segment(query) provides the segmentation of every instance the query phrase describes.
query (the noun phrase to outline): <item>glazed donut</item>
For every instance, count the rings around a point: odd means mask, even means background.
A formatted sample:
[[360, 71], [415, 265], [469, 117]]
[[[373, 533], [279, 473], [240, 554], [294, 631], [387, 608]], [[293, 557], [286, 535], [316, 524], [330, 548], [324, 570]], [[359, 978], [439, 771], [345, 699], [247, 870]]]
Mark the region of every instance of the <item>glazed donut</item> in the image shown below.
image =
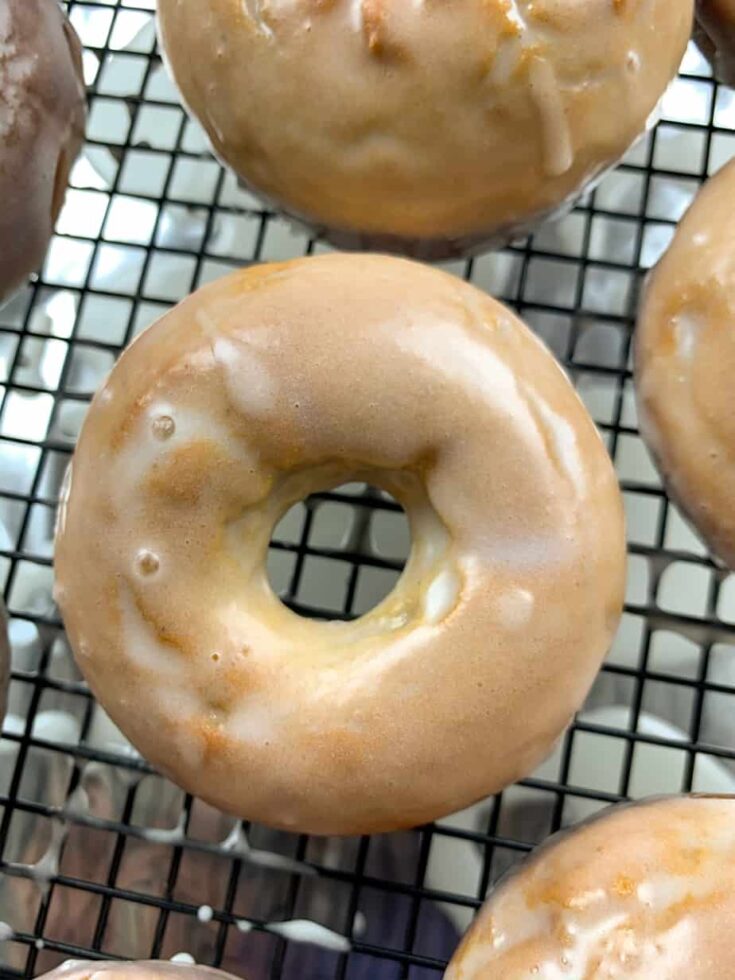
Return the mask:
[[216, 969], [193, 964], [164, 961], [153, 961], [122, 962], [69, 960], [57, 968], [43, 975], [38, 980], [112, 980], [154, 980], [159, 977], [172, 980], [237, 980], [232, 975]]
[[207, 131], [216, 153], [256, 192], [325, 233], [340, 247], [404, 251], [424, 258], [471, 251], [518, 236], [574, 199], [591, 180], [618, 161], [643, 130], [678, 68], [693, 27], [693, 0], [457, 0], [451, 4], [415, 0], [158, 0], [159, 34], [168, 63], [186, 105]]
[[70, 171], [83, 139], [85, 116], [85, 97], [79, 40], [56, 0], [4, 0], [0, 6], [0, 202], [0, 301], [8, 296], [29, 274], [40, 266], [63, 201]]
[[551, 838], [494, 890], [458, 948], [445, 975], [445, 980], [540, 980], [625, 978], [631, 980], [731, 980], [735, 975], [735, 939], [731, 930], [735, 909], [735, 884], [730, 869], [735, 858], [735, 797], [665, 797], [639, 804], [613, 807], [579, 827]]
[[695, 35], [699, 48], [711, 63], [714, 74], [718, 79], [731, 85], [735, 85], [735, 0], [697, 0], [696, 14], [697, 18], [697, 27]]
[[1, 600], [0, 601], [0, 728], [4, 718], [7, 705], [7, 696], [10, 677], [10, 665], [11, 661], [10, 648], [7, 631], [7, 616]]
[[[414, 825], [456, 810], [526, 774], [542, 759], [584, 698], [622, 612], [625, 546], [620, 494], [607, 453], [578, 397], [550, 354], [508, 310], [460, 280], [402, 259], [334, 254], [238, 272], [193, 294], [134, 342], [97, 395], [81, 433], [59, 515], [55, 558], [57, 595], [77, 661], [105, 709], [143, 754], [177, 783], [226, 811], [279, 827], [317, 833], [364, 833]], [[268, 585], [265, 561], [272, 530], [284, 513], [305, 495], [354, 480], [370, 482], [395, 495], [407, 512], [413, 535], [411, 558], [395, 590], [370, 613], [351, 623], [308, 621], [285, 608]]]
[[682, 221], [670, 248], [650, 277], [640, 312], [635, 338], [635, 380], [640, 431], [657, 462], [669, 493], [691, 520], [713, 552], [730, 567], [735, 569], [735, 454], [735, 414], [733, 410], [733, 381], [735, 370], [735, 231], [732, 222], [732, 203], [735, 198], [735, 163], [731, 163], [706, 184]]

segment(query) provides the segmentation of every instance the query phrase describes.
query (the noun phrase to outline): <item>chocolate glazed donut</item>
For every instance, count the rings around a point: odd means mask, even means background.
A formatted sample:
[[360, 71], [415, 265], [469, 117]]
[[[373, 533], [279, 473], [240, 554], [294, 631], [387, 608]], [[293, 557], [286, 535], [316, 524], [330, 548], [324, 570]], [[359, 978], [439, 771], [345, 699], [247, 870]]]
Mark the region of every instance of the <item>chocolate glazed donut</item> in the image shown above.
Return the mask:
[[0, 207], [0, 301], [8, 297], [41, 263], [64, 199], [70, 171], [82, 143], [85, 119], [85, 101], [80, 42], [56, 0], [4, 0], [0, 7]]

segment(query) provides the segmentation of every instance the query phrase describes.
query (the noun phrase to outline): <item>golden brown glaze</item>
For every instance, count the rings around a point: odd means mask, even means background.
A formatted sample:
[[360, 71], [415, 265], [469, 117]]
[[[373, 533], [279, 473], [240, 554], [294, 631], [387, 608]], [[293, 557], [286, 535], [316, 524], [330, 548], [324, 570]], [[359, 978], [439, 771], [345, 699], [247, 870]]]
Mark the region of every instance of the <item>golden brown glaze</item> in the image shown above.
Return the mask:
[[735, 979], [735, 937], [731, 926], [735, 915], [735, 798], [676, 797], [612, 808], [585, 825], [551, 839], [494, 890], [460, 945], [446, 973], [445, 980], [718, 980]]
[[0, 5], [0, 201], [0, 302], [40, 265], [63, 201], [71, 167], [80, 148], [84, 133], [85, 104], [80, 45], [75, 33], [56, 0], [4, 0]]
[[653, 272], [645, 292], [636, 333], [636, 390], [641, 431], [658, 463], [670, 493], [682, 507], [710, 547], [730, 568], [735, 568], [735, 413], [733, 409], [733, 379], [735, 375], [735, 231], [732, 220], [732, 203], [735, 198], [735, 163], [731, 163], [707, 183], [682, 221], [669, 250]]
[[[223, 809], [281, 827], [320, 833], [383, 831], [422, 822], [457, 809], [529, 772], [549, 750], [590, 686], [620, 617], [624, 573], [624, 535], [620, 496], [608, 455], [577, 395], [547, 350], [506, 308], [454, 277], [404, 260], [335, 254], [239, 272], [195, 293], [134, 342], [97, 395], [81, 435], [57, 529], [57, 596], [80, 667], [109, 713], [143, 754], [180, 784]], [[407, 510], [414, 538], [411, 559], [396, 589], [370, 613], [353, 623], [310, 622], [285, 609], [269, 587], [264, 563], [272, 530], [286, 509], [309, 493], [355, 479], [373, 482], [394, 494]]]
[[643, 129], [681, 61], [692, 27], [694, 0], [453, 0], [158, 0], [160, 34], [170, 67], [187, 105], [206, 128], [217, 154], [255, 189], [293, 213], [330, 230], [339, 244], [422, 249], [422, 255], [510, 237], [576, 196], [582, 187], [619, 159]]
[[37, 980], [155, 980], [159, 978], [166, 980], [238, 980], [230, 974], [211, 968], [192, 964], [161, 961], [113, 962], [70, 960]]
[[735, 84], [735, 0], [697, 0], [696, 14], [697, 18], [697, 29], [695, 37], [700, 48], [711, 63], [716, 77], [729, 84]]

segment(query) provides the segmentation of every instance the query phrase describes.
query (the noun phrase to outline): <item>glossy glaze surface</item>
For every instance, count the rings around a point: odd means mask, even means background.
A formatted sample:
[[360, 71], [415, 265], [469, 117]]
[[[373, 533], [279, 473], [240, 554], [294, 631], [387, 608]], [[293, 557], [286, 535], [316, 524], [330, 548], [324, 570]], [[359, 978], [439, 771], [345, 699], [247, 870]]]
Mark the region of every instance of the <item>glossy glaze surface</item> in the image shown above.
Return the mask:
[[[387, 830], [449, 813], [527, 773], [544, 756], [586, 694], [618, 623], [622, 600], [625, 552], [621, 499], [609, 458], [585, 409], [550, 353], [506, 308], [454, 277], [404, 260], [336, 254], [239, 272], [195, 293], [133, 343], [96, 396], [82, 432], [59, 516], [56, 552], [57, 596], [78, 662], [104, 706], [144, 755], [188, 789], [227, 810], [277, 826], [327, 833]], [[387, 489], [406, 507], [414, 542], [408, 566], [394, 591], [370, 613], [352, 623], [310, 622], [288, 611], [270, 590], [264, 565], [272, 528], [291, 505], [311, 492], [361, 479]]]
[[735, 938], [731, 929], [735, 908], [735, 880], [731, 871], [735, 855], [735, 798], [677, 797], [614, 808], [576, 830], [554, 837], [493, 892], [462, 942], [445, 975], [446, 980], [627, 980], [730, 980], [735, 976]]
[[158, 9], [162, 46], [186, 104], [205, 127], [216, 151], [249, 185], [293, 213], [330, 230], [340, 243], [385, 249], [424, 242], [476, 246], [482, 241], [504, 239], [560, 207], [620, 157], [643, 130], [678, 67], [691, 32], [694, 0], [459, 0], [451, 4], [417, 0], [159, 0]]
[[4, 0], [0, 7], [0, 201], [0, 301], [7, 297], [24, 279], [40, 265], [63, 201], [71, 167], [80, 148], [84, 131], [85, 103], [80, 44], [75, 33], [56, 0]]
[[730, 164], [705, 185], [681, 223], [671, 247], [652, 274], [645, 293], [636, 332], [635, 380], [641, 431], [658, 462], [668, 488], [715, 553], [730, 567], [735, 567], [735, 413], [733, 409], [733, 379], [735, 375], [735, 229], [732, 222], [732, 202], [735, 198], [735, 164]]

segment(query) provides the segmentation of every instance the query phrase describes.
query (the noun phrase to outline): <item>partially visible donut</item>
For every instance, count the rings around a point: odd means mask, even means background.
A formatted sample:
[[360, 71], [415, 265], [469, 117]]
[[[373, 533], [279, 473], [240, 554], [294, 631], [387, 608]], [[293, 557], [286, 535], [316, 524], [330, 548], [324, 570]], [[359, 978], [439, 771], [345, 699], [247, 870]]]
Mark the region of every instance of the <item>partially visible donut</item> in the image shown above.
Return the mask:
[[613, 807], [580, 827], [552, 838], [494, 889], [452, 959], [444, 980], [635, 980], [733, 980], [735, 976], [735, 876], [735, 797], [691, 797], [660, 798], [637, 805]]
[[80, 42], [57, 0], [3, 0], [0, 4], [0, 302], [40, 266], [64, 199], [70, 171], [84, 138], [85, 102]]
[[671, 245], [651, 275], [640, 310], [635, 337], [635, 384], [641, 433], [655, 457], [672, 498], [682, 507], [713, 552], [731, 568], [735, 568], [735, 257], [735, 224], [732, 217], [735, 198], [735, 161], [706, 183], [683, 219]]
[[[59, 517], [55, 560], [57, 596], [79, 665], [111, 717], [146, 757], [184, 787], [225, 810], [273, 825], [320, 833], [383, 831], [420, 823], [463, 807], [527, 773], [543, 758], [584, 698], [616, 629], [622, 606], [625, 548], [620, 491], [608, 456], [585, 408], [551, 355], [511, 312], [472, 286], [436, 270], [394, 258], [335, 254], [238, 272], [196, 292], [133, 342], [92, 404], [76, 450]], [[265, 562], [272, 529], [289, 507], [310, 493], [354, 480], [376, 483], [403, 503], [414, 533], [410, 562], [394, 591], [370, 613], [352, 623], [311, 622], [285, 609], [268, 585]]]
[[697, 28], [695, 35], [698, 45], [711, 64], [716, 77], [720, 80], [735, 86], [735, 0], [697, 0], [696, 14], [697, 18]]
[[187, 106], [209, 134], [216, 153], [256, 192], [330, 236], [340, 247], [401, 251], [431, 257], [477, 250], [522, 234], [569, 204], [590, 183], [621, 158], [646, 127], [679, 66], [692, 32], [694, 0], [455, 0], [448, 2], [401, 0], [157, 0], [161, 47]]
[[156, 980], [160, 978], [164, 980], [239, 980], [230, 974], [217, 969], [194, 964], [152, 960], [148, 961], [94, 961], [69, 960], [36, 980]]

